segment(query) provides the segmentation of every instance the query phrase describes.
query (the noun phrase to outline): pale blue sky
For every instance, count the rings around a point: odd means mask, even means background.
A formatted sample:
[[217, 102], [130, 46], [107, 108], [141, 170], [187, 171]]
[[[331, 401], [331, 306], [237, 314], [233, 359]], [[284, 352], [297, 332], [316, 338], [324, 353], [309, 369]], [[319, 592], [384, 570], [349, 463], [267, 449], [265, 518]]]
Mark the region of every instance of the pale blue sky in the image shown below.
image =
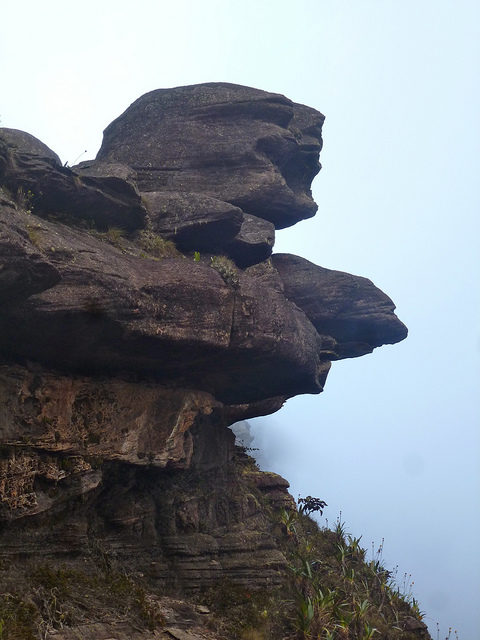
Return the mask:
[[440, 621], [443, 640], [450, 626], [458, 629], [460, 640], [476, 640], [480, 626], [478, 599], [480, 592], [480, 455], [478, 394], [480, 361], [479, 298], [479, 118], [480, 4], [475, 0], [358, 0], [192, 1], [81, 2], [3, 0], [0, 29], [0, 64], [2, 79], [1, 124], [23, 129], [39, 137], [71, 164], [87, 148], [85, 159], [96, 154], [104, 127], [141, 94], [152, 89], [208, 81], [230, 81], [281, 93], [325, 113], [323, 169], [313, 185], [319, 212], [315, 218], [278, 233], [276, 250], [297, 253], [321, 265], [367, 276], [393, 298], [411, 333], [405, 342], [357, 360], [334, 363], [324, 394], [293, 399], [276, 416], [258, 421], [256, 428], [270, 466], [291, 480], [293, 493], [317, 495], [330, 503], [325, 515], [333, 522], [341, 509], [351, 533], [363, 536], [366, 546], [385, 537], [385, 559], [413, 576], [416, 594], [436, 640], [436, 620]]

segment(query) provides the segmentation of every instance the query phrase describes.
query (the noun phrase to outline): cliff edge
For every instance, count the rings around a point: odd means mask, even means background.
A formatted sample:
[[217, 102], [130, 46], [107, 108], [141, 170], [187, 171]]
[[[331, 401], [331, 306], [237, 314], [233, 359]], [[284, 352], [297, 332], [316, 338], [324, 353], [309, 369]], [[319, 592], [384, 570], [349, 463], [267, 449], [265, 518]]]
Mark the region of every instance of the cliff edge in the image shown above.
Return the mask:
[[[229, 425], [246, 418], [273, 413], [292, 395], [322, 392], [332, 360], [362, 355], [405, 338], [408, 331], [394, 313], [394, 303], [366, 278], [325, 269], [297, 256], [272, 253], [276, 231], [316, 214], [309, 186], [320, 169], [323, 115], [279, 95], [224, 82], [153, 91], [141, 97], [107, 128], [97, 158], [72, 167], [62, 166], [56, 154], [33, 136], [16, 130], [0, 128], [0, 559], [5, 593], [0, 613], [8, 637], [82, 638], [221, 637], [201, 621], [211, 610], [178, 597], [199, 597], [223, 584], [257, 593], [286, 589], [292, 539], [278, 515], [298, 513], [284, 478], [260, 471], [235, 444]], [[423, 627], [409, 630], [400, 619], [401, 638], [425, 636]], [[248, 637], [291, 637], [288, 633], [302, 633], [292, 621], [290, 631]], [[119, 598], [128, 603], [128, 614], [117, 611]], [[77, 605], [60, 605], [60, 591]], [[81, 605], [73, 585], [83, 584]], [[350, 638], [363, 637], [352, 622]], [[296, 536], [311, 525], [297, 523]], [[223, 637], [246, 637], [244, 629]], [[97, 607], [85, 604], [89, 592]]]

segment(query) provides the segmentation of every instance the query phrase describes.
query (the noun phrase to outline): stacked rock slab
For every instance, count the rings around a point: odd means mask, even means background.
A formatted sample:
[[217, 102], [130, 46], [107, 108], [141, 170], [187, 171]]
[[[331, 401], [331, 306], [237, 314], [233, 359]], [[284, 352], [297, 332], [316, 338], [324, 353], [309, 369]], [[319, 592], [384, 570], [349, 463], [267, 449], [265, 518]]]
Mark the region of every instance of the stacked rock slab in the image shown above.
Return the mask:
[[25, 132], [0, 128], [0, 492], [0, 555], [19, 558], [83, 556], [95, 541], [156, 583], [195, 590], [224, 578], [253, 586], [281, 583], [285, 565], [263, 505], [292, 508], [287, 482], [274, 474], [263, 474], [235, 452], [233, 433], [226, 427], [239, 420], [275, 412], [289, 396], [322, 391], [332, 360], [359, 355], [406, 337], [406, 329], [395, 315], [393, 302], [367, 279], [324, 269], [295, 256], [272, 254], [274, 231], [315, 215], [310, 185], [320, 166], [322, 114], [279, 95], [222, 82], [154, 91], [140, 98], [107, 128], [98, 158], [68, 169], [48, 147]]

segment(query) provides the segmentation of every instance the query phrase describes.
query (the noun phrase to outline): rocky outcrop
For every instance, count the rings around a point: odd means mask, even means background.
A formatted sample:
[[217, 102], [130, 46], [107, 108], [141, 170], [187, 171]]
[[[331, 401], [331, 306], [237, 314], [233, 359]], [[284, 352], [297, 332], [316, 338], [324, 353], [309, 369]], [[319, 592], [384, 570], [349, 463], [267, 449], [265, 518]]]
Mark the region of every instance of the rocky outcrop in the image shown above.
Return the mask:
[[278, 229], [289, 226], [299, 220], [313, 216], [317, 208], [311, 197], [310, 184], [320, 168], [318, 157], [322, 145], [321, 132], [324, 116], [313, 109], [293, 103], [283, 96], [227, 83], [208, 83], [199, 85], [152, 91], [137, 100], [118, 118], [107, 127], [98, 157], [102, 161], [125, 163], [135, 169], [140, 191], [186, 191], [208, 195], [237, 206], [246, 212], [273, 222]]
[[[182, 257], [155, 260], [125, 240], [123, 248], [111, 245], [88, 232], [23, 214], [23, 231], [40, 256], [29, 269], [47, 273], [58, 279], [56, 284], [23, 301], [5, 307], [0, 318], [0, 344], [3, 353], [18, 361], [34, 360], [47, 366], [83, 374], [117, 374], [149, 376], [160, 382], [205, 390], [223, 402], [237, 404], [321, 390], [329, 366], [323, 356], [322, 341], [306, 316], [283, 296], [244, 274], [229, 263], [195, 262]], [[5, 254], [4, 265], [10, 262]], [[296, 335], [295, 343], [288, 337]]]
[[332, 336], [336, 343], [334, 349], [336, 354], [332, 359], [361, 356], [384, 344], [392, 344], [403, 340], [407, 335], [407, 327], [394, 315], [395, 306], [391, 299], [365, 278], [320, 267], [300, 257], [286, 254], [275, 254], [272, 261], [282, 280], [286, 297], [302, 309], [313, 324], [319, 334]]
[[67, 219], [70, 224], [94, 225], [103, 230], [113, 226], [118, 226], [130, 231], [143, 226], [146, 213], [136, 188], [128, 181], [118, 177], [114, 172], [103, 176], [86, 175], [82, 176], [67, 167], [62, 167], [56, 154], [32, 136], [21, 131], [1, 128], [0, 133], [0, 183], [17, 197], [20, 205], [27, 211], [35, 210], [35, 215], [57, 219]]
[[99, 157], [74, 167], [62, 167], [55, 153], [27, 133], [0, 128], [0, 521], [1, 557], [29, 559], [88, 558], [99, 546], [125, 570], [140, 572], [155, 588], [198, 591], [225, 579], [250, 588], [283, 584], [287, 563], [271, 513], [296, 509], [284, 478], [260, 472], [246, 454], [234, 446], [234, 436], [227, 427], [236, 421], [277, 411], [288, 397], [323, 390], [332, 359], [357, 356], [406, 337], [406, 327], [395, 317], [393, 303], [367, 279], [321, 268], [293, 255], [272, 254], [275, 228], [285, 227], [316, 213], [309, 186], [320, 165], [322, 114], [279, 95], [221, 82], [152, 92], [139, 99], [106, 129]]

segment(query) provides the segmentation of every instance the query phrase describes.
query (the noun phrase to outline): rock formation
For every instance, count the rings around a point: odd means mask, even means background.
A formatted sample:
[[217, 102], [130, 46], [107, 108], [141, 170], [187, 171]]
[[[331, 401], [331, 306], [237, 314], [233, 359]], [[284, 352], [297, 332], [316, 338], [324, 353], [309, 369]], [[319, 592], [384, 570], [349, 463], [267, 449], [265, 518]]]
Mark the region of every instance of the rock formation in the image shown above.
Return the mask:
[[222, 82], [154, 91], [141, 97], [107, 128], [97, 158], [71, 168], [62, 166], [56, 154], [29, 133], [0, 128], [0, 484], [0, 557], [54, 563], [89, 556], [99, 548], [124, 569], [144, 575], [156, 587], [195, 592], [226, 579], [253, 589], [284, 582], [286, 562], [269, 515], [275, 508], [295, 509], [286, 481], [274, 474], [259, 472], [247, 457], [235, 450], [233, 434], [227, 427], [237, 421], [277, 411], [289, 396], [322, 391], [332, 359], [360, 356], [381, 345], [402, 341], [408, 331], [395, 315], [393, 302], [367, 279], [325, 269], [296, 256], [271, 254], [276, 230], [313, 216], [316, 210], [309, 187], [320, 166], [322, 114], [279, 95]]

